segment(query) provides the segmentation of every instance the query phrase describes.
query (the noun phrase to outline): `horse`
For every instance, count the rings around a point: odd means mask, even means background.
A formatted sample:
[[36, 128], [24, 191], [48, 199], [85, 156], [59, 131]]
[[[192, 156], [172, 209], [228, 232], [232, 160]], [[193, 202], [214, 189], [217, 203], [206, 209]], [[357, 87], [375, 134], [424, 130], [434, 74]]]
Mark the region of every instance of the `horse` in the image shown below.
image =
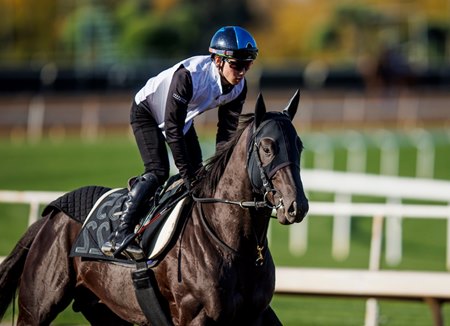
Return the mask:
[[[275, 267], [267, 242], [267, 232], [270, 219], [275, 217], [283, 226], [301, 222], [309, 209], [300, 174], [300, 159], [303, 145], [292, 122], [299, 103], [298, 90], [282, 112], [267, 111], [262, 94], [258, 96], [254, 112], [241, 114], [238, 127], [231, 139], [225, 144], [220, 146], [199, 172], [197, 183], [191, 191], [192, 206], [186, 213], [183, 227], [159, 264], [153, 269], [158, 291], [162, 298], [162, 309], [172, 325], [282, 325], [270, 305], [275, 286]], [[26, 231], [13, 250], [0, 266], [0, 320], [18, 290], [18, 314], [17, 325], [48, 325], [73, 301], [73, 310], [81, 312], [91, 325], [151, 325], [141, 309], [132, 283], [131, 272], [136, 269], [135, 265], [86, 260], [68, 255], [82, 225], [60, 210], [42, 217]]]

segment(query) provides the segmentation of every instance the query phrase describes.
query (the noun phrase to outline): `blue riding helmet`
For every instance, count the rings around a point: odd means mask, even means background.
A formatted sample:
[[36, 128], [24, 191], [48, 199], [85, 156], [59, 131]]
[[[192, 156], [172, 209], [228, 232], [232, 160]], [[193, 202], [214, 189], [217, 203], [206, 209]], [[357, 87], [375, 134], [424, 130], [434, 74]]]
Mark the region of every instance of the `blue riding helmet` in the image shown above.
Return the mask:
[[209, 51], [212, 54], [218, 55], [227, 58], [231, 58], [244, 61], [251, 61], [257, 58], [258, 50], [256, 42], [250, 33], [244, 29], [238, 26], [227, 26], [221, 28], [215, 33], [210, 42]]

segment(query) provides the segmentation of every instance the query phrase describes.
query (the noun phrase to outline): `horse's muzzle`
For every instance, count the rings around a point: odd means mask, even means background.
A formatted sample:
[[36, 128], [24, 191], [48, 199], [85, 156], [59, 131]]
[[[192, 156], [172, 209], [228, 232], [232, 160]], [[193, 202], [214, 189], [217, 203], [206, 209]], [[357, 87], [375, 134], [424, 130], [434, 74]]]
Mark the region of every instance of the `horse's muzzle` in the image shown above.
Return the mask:
[[297, 223], [301, 222], [308, 212], [309, 208], [308, 200], [306, 199], [298, 201], [293, 201], [286, 207], [284, 204], [277, 209], [277, 217], [281, 224], [288, 224]]

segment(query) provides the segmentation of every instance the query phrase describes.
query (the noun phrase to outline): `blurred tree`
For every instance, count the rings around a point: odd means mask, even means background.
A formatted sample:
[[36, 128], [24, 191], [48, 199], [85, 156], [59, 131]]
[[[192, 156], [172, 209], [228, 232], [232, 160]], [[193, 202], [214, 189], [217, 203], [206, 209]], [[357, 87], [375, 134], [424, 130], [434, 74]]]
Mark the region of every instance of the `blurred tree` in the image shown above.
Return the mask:
[[[445, 43], [440, 45], [439, 54], [446, 47], [446, 63], [450, 62], [449, 50], [450, 46], [449, 26], [450, 16], [450, 2], [446, 0], [366, 0], [356, 1], [346, 0], [340, 1], [318, 0], [279, 0], [275, 3], [270, 0], [253, 0], [254, 4], [265, 10], [265, 22], [258, 22], [258, 27], [255, 31], [255, 37], [259, 42], [262, 55], [260, 60], [273, 64], [282, 63], [288, 61], [291, 65], [297, 62], [299, 66], [311, 60], [322, 60], [334, 65], [350, 64], [355, 63], [355, 55], [362, 53], [378, 52], [381, 44], [388, 38], [396, 42], [416, 42], [416, 48], [432, 46], [436, 48], [436, 44], [428, 43], [424, 36], [427, 24], [445, 26], [444, 32], [428, 33], [431, 38]], [[417, 22], [422, 22], [423, 26], [412, 26]], [[421, 49], [421, 53], [426, 53], [426, 49]], [[414, 51], [410, 48], [410, 55]]]
[[[259, 61], [263, 63], [288, 60], [300, 63], [315, 59], [338, 63], [354, 61], [354, 55], [377, 47], [386, 22], [394, 21], [399, 22], [398, 30], [405, 35], [405, 40], [412, 40], [423, 56], [431, 55], [431, 59], [449, 62], [449, 0], [372, 0], [350, 1], [308, 0], [214, 0], [56, 0], [0, 0], [0, 57], [2, 65], [23, 64], [53, 61], [59, 64], [98, 64], [114, 62], [135, 62], [152, 58], [177, 58], [206, 51], [212, 34], [222, 25], [240, 25], [250, 30], [257, 39], [261, 54]], [[418, 22], [415, 35], [411, 25], [414, 21]]]
[[157, 58], [170, 58], [179, 57], [190, 51], [198, 45], [198, 38], [200, 33], [197, 21], [199, 20], [198, 15], [192, 6], [188, 5], [177, 6], [166, 10], [156, 11], [151, 7], [143, 8], [135, 1], [127, 1], [117, 8], [116, 12], [118, 25], [118, 44], [120, 52], [120, 59], [126, 62], [137, 59], [146, 59], [150, 57]]
[[214, 32], [222, 25], [246, 25], [252, 22], [250, 12], [245, 1], [207, 0], [188, 0], [184, 1], [170, 0], [155, 0], [150, 6], [142, 7], [138, 1], [125, 1], [117, 10], [119, 26], [119, 35], [122, 58], [147, 57], [178, 58], [194, 54], [207, 52], [210, 39]]
[[447, 40], [450, 40], [450, 26], [450, 22], [448, 21], [444, 23], [434, 23], [429, 25], [427, 29], [426, 36], [428, 40], [429, 48], [429, 54], [435, 61], [440, 62], [444, 62], [450, 54], [450, 41], [449, 41], [447, 45]]
[[[136, 63], [136, 60], [180, 58], [186, 56], [201, 53], [207, 53], [210, 38], [219, 26], [232, 24], [243, 25], [251, 22], [250, 14], [245, 1], [235, 1], [231, 2], [222, 0], [212, 2], [207, 0], [156, 0], [152, 1], [136, 0], [119, 1], [115, 6], [110, 6], [110, 14], [106, 13], [106, 6], [100, 6], [101, 2], [96, 2], [95, 6], [89, 1], [78, 7], [67, 19], [62, 39], [66, 48], [71, 47], [75, 58], [83, 56], [93, 63], [107, 56], [100, 53], [102, 44], [110, 43], [114, 44], [114, 58], [124, 63]], [[103, 47], [105, 51], [110, 49]]]
[[252, 11], [250, 6], [249, 1], [229, 0], [217, 0], [213, 1], [207, 0], [186, 0], [185, 2], [190, 4], [196, 11], [199, 19], [196, 22], [200, 32], [197, 40], [204, 48], [207, 51], [211, 38], [218, 28], [229, 25], [238, 25], [247, 28], [255, 24], [256, 18], [255, 11]]
[[330, 20], [326, 23], [322, 32], [318, 34], [317, 40], [318, 50], [333, 50], [333, 52], [341, 52], [343, 57], [354, 58], [369, 53], [373, 54], [380, 45], [380, 41], [377, 35], [381, 29], [392, 23], [388, 17], [377, 10], [360, 4], [357, 5], [353, 4], [351, 5], [343, 5], [337, 6]]
[[56, 47], [56, 36], [58, 24], [56, 0], [29, 1], [23, 0], [1, 0], [0, 5], [0, 39], [2, 46], [0, 49], [0, 58], [7, 61], [10, 64], [16, 64], [22, 62], [30, 62], [38, 60], [53, 60]]
[[83, 6], [77, 7], [71, 14], [67, 16], [64, 27], [60, 36], [61, 41], [72, 61], [76, 66], [105, 65], [113, 63], [116, 59], [116, 49], [114, 37], [114, 28], [110, 13], [102, 5], [85, 2]]

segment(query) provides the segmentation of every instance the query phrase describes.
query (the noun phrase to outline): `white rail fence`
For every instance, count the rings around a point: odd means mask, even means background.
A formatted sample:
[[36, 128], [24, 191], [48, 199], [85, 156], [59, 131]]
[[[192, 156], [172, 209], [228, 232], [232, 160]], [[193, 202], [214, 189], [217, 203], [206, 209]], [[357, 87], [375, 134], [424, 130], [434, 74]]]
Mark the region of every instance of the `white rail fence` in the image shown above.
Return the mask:
[[[344, 259], [348, 256], [350, 243], [350, 230], [352, 217], [367, 217], [382, 216], [386, 217], [386, 259], [388, 264], [395, 265], [401, 261], [402, 256], [402, 218], [417, 218], [450, 219], [450, 181], [386, 176], [316, 170], [302, 171], [303, 182], [307, 191], [321, 192], [334, 194], [334, 202], [311, 202], [309, 216], [334, 216], [332, 249], [333, 255], [337, 260]], [[299, 255], [307, 250], [307, 239], [308, 217], [303, 223], [291, 226], [290, 247], [291, 251]], [[385, 198], [385, 203], [376, 204], [372, 203], [351, 203], [353, 195]], [[447, 223], [447, 255], [446, 266], [450, 271], [450, 223]], [[415, 200], [426, 201], [433, 204], [404, 204], [401, 200]]]
[[[338, 260], [347, 258], [350, 244], [350, 230], [352, 218], [382, 216], [386, 217], [387, 228], [386, 248], [387, 262], [394, 265], [401, 261], [402, 218], [415, 218], [450, 219], [450, 181], [383, 176], [318, 170], [302, 170], [303, 182], [307, 191], [322, 192], [334, 194], [334, 202], [311, 202], [309, 216], [334, 216], [332, 255]], [[60, 196], [63, 192], [14, 191], [0, 190], [0, 202], [7, 203], [26, 204], [30, 206], [29, 217], [29, 225], [38, 218], [40, 205], [48, 203]], [[294, 255], [300, 255], [307, 251], [308, 233], [308, 217], [304, 222], [291, 226], [289, 248]], [[352, 195], [363, 195], [386, 198], [385, 203], [351, 203]], [[447, 223], [447, 267], [450, 271], [450, 223]], [[409, 199], [426, 200], [435, 204], [403, 204], [401, 199]]]
[[[281, 268], [277, 269], [279, 279], [283, 279], [283, 283], [277, 283], [276, 292], [287, 293], [372, 297], [410, 298], [411, 290], [415, 293], [415, 298], [421, 298], [430, 304], [436, 325], [443, 325], [440, 300], [450, 300], [450, 288], [437, 290], [430, 288], [424, 292], [412, 283], [409, 287], [393, 286], [394, 290], [385, 293], [379, 289], [387, 288], [398, 277], [414, 277], [409, 274], [393, 275], [379, 270], [381, 258], [381, 245], [383, 237], [383, 221], [386, 220], [386, 261], [391, 265], [399, 264], [402, 256], [402, 220], [406, 218], [435, 219], [443, 219], [447, 221], [446, 260], [447, 269], [450, 270], [450, 181], [384, 176], [316, 170], [302, 170], [303, 181], [307, 192], [320, 192], [334, 194], [334, 202], [310, 202], [310, 211], [307, 218], [302, 223], [290, 226], [289, 248], [294, 255], [300, 255], [306, 252], [308, 241], [308, 222], [311, 217], [330, 216], [334, 217], [332, 249], [334, 259], [345, 259], [349, 253], [351, 232], [351, 221], [355, 218], [373, 218], [372, 235], [368, 271], [338, 270], [320, 270], [332, 282], [338, 280], [355, 285], [352, 293], [351, 287], [346, 291], [339, 287], [329, 287], [327, 292], [323, 290], [323, 280], [312, 276], [306, 289], [303, 282], [299, 285], [298, 278], [309, 277], [313, 274], [304, 268], [291, 270]], [[25, 204], [30, 205], [29, 225], [38, 218], [40, 205], [48, 203], [60, 196], [60, 192], [11, 191], [0, 190], [0, 202]], [[377, 325], [377, 304], [375, 300], [368, 300], [366, 315], [366, 325]], [[385, 199], [385, 203], [352, 203], [352, 195], [380, 197]], [[430, 277], [435, 277], [435, 274], [424, 272], [416, 280], [421, 284]], [[426, 201], [426, 204], [403, 204], [404, 199]], [[440, 273], [437, 277], [443, 277], [450, 282], [450, 273]], [[351, 282], [353, 276], [362, 282]], [[375, 288], [369, 284], [378, 284]], [[448, 294], [442, 295], [443, 291]]]
[[375, 132], [362, 132], [354, 130], [343, 131], [335, 134], [316, 132], [312, 132], [304, 135], [305, 143], [309, 144], [307, 149], [312, 151], [313, 160], [312, 165], [314, 169], [335, 170], [335, 152], [338, 150], [344, 150], [346, 154], [346, 165], [344, 169], [349, 172], [360, 173], [367, 173], [368, 161], [368, 152], [373, 149], [378, 150], [380, 156], [378, 170], [381, 175], [397, 176], [399, 174], [400, 164], [401, 150], [405, 148], [414, 148], [415, 154], [415, 161], [410, 163], [415, 167], [414, 176], [420, 178], [434, 178], [436, 161], [440, 158], [436, 152], [436, 147], [450, 144], [450, 132], [439, 132], [418, 128], [397, 132], [386, 129], [380, 129]]
[[[403, 218], [443, 219], [447, 221], [446, 266], [450, 271], [450, 182], [427, 179], [407, 178], [314, 170], [302, 172], [304, 185], [308, 191], [322, 192], [334, 194], [334, 202], [310, 202], [310, 213], [303, 223], [290, 226], [289, 247], [294, 254], [300, 255], [307, 250], [308, 221], [315, 216], [334, 216], [332, 250], [335, 259], [345, 259], [349, 254], [351, 232], [351, 220], [357, 216], [373, 218], [368, 270], [351, 270], [292, 268], [277, 267], [277, 282], [275, 292], [282, 294], [317, 295], [367, 298], [365, 326], [378, 326], [379, 308], [376, 298], [384, 298], [410, 300], [422, 300], [430, 306], [435, 326], [444, 326], [444, 320], [441, 307], [443, 302], [450, 300], [450, 272], [438, 272], [380, 271], [383, 234], [383, 223], [386, 219], [386, 261], [392, 265], [399, 264], [402, 256], [402, 222]], [[352, 203], [352, 195], [380, 197], [385, 199], [385, 203]], [[426, 201], [429, 204], [403, 204], [404, 199]]]

